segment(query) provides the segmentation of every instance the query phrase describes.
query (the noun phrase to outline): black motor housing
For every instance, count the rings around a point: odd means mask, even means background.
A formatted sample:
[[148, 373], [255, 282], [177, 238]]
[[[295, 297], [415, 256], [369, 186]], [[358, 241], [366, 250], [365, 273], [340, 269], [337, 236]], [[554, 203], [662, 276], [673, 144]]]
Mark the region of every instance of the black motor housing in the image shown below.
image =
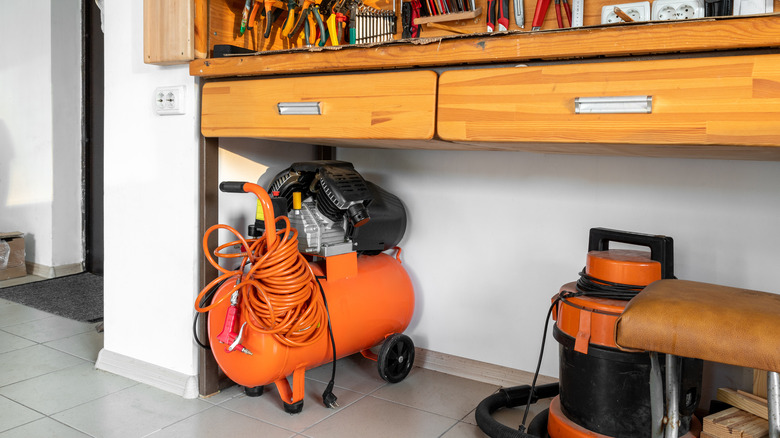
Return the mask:
[[346, 237], [352, 240], [354, 250], [362, 254], [377, 254], [396, 246], [403, 237], [407, 223], [406, 209], [400, 199], [377, 185], [365, 180], [354, 168], [352, 163], [334, 160], [319, 160], [294, 163], [276, 176], [270, 186], [269, 192], [277, 192], [286, 199], [290, 211], [293, 205], [293, 192], [301, 192], [302, 198], [314, 197], [319, 213], [335, 222], [340, 222], [346, 218]]

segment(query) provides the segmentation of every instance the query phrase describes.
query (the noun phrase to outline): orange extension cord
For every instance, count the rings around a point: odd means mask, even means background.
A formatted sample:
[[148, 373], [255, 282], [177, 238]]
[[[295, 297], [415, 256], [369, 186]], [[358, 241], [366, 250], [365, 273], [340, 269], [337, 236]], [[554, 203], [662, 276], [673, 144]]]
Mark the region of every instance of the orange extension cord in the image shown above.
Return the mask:
[[[235, 228], [220, 224], [210, 227], [203, 236], [204, 254], [212, 265], [222, 273], [202, 290], [195, 301], [195, 307], [198, 312], [207, 312], [231, 297], [234, 291], [238, 291], [241, 320], [246, 321], [249, 328], [257, 333], [271, 335], [279, 342], [292, 348], [313, 344], [327, 332], [327, 313], [313, 273], [307, 261], [298, 250], [297, 230], [291, 227], [287, 216], [280, 216], [277, 221], [282, 220], [284, 227], [280, 230], [266, 226], [266, 232], [259, 238], [246, 240]], [[236, 236], [237, 240], [218, 246], [213, 252], [216, 257], [229, 259], [242, 258], [240, 269], [232, 271], [224, 268], [217, 263], [208, 250], [208, 239], [211, 233], [219, 229], [228, 230]], [[204, 295], [219, 283], [232, 277], [236, 278], [236, 286], [206, 307], [199, 306]], [[224, 253], [225, 249], [241, 245], [241, 253]], [[270, 211], [265, 211], [265, 217], [275, 217], [268, 201]], [[244, 266], [250, 266], [249, 270], [244, 274]]]

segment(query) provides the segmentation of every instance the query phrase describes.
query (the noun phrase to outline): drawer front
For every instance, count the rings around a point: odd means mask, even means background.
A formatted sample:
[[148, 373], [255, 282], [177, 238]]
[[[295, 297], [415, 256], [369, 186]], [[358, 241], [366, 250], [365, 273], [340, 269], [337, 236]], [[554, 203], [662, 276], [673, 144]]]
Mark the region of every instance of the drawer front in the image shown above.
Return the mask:
[[[292, 139], [340, 138], [349, 139], [432, 139], [434, 132], [437, 73], [431, 71], [386, 73], [247, 80], [208, 83], [203, 87], [201, 129], [205, 137], [250, 137]], [[319, 110], [319, 115], [279, 114], [303, 103], [307, 109]]]
[[[780, 55], [760, 55], [648, 61], [610, 62], [532, 67], [447, 71], [440, 76], [437, 132], [441, 139], [460, 142], [523, 142], [734, 145], [780, 146]], [[638, 96], [638, 101], [650, 96], [652, 103], [652, 113], [575, 113], [575, 101], [579, 98], [601, 97]]]

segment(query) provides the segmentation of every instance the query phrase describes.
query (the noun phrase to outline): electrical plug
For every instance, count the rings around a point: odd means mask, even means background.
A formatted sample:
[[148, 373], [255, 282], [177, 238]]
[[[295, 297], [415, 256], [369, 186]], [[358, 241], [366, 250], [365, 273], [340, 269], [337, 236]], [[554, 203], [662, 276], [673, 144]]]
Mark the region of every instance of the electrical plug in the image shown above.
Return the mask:
[[337, 408], [340, 406], [336, 403], [337, 397], [332, 393], [334, 382], [332, 381], [328, 383], [325, 391], [323, 393], [322, 397], [324, 405], [328, 408]]

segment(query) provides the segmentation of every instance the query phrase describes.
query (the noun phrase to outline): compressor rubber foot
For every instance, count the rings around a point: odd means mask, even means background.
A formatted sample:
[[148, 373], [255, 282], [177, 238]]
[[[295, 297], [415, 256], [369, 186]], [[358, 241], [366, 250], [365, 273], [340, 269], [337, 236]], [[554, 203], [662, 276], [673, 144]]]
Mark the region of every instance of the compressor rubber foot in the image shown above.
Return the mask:
[[263, 395], [264, 387], [265, 386], [257, 386], [255, 387], [244, 387], [244, 391], [247, 396], [250, 397], [258, 397]]
[[301, 412], [302, 412], [303, 406], [303, 400], [290, 404], [283, 402], [285, 412], [286, 412], [290, 414], [297, 414]]

